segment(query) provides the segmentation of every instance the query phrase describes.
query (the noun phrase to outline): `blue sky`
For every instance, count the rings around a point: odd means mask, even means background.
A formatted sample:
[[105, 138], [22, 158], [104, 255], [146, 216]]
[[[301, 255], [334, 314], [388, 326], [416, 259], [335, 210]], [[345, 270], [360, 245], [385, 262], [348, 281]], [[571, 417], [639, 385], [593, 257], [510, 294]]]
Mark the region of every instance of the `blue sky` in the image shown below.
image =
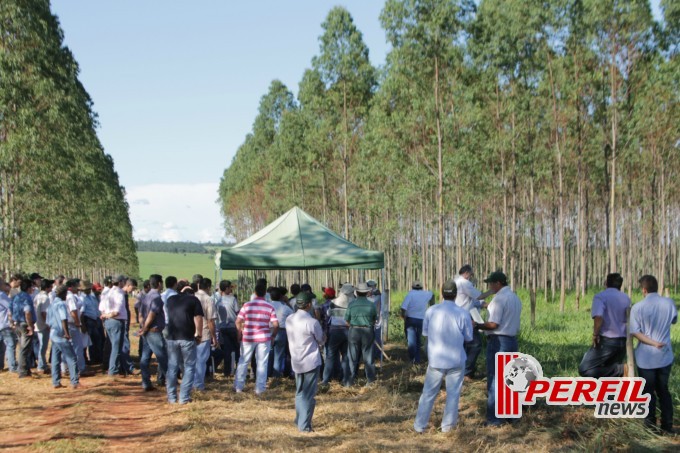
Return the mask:
[[222, 220], [216, 200], [220, 177], [252, 126], [260, 99], [273, 79], [281, 79], [295, 94], [305, 68], [310, 66], [312, 57], [318, 53], [321, 24], [332, 7], [340, 3], [349, 10], [369, 47], [371, 61], [377, 66], [384, 62], [388, 46], [378, 20], [383, 1], [224, 1], [212, 0], [132, 1], [52, 0], [52, 10], [59, 18], [67, 44], [81, 67], [80, 78], [92, 98], [100, 120], [99, 136], [107, 153], [112, 155], [122, 184], [126, 187], [135, 237], [141, 239], [186, 240], [220, 240], [223, 235]]
[[[80, 78], [92, 98], [100, 120], [99, 136], [107, 153], [112, 154], [121, 182], [126, 189], [136, 239], [218, 241], [225, 235], [216, 199], [220, 177], [252, 126], [260, 99], [273, 79], [279, 79], [295, 93], [303, 73], [319, 50], [318, 38], [322, 31], [321, 24], [332, 6], [343, 5], [350, 11], [370, 50], [370, 60], [375, 66], [383, 65], [388, 48], [378, 19], [384, 0], [291, 0], [287, 1], [261, 0], [242, 1], [212, 0], [134, 0], [95, 1], [91, 0], [52, 0], [52, 11], [59, 17], [67, 45], [80, 65]], [[658, 19], [658, 0], [653, 0], [655, 15]]]

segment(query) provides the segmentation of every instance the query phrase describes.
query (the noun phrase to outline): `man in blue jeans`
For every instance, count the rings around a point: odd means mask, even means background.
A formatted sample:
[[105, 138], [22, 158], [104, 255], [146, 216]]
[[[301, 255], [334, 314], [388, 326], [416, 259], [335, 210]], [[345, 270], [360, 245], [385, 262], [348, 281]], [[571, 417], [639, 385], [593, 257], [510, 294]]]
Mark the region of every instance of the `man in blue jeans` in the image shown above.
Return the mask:
[[270, 351], [270, 367], [273, 377], [278, 378], [284, 375], [286, 360], [286, 355], [289, 348], [286, 329], [286, 320], [295, 312], [285, 303], [281, 302], [282, 295], [279, 288], [273, 288], [270, 290], [271, 304], [275, 310], [279, 325], [279, 329], [273, 343], [273, 355]]
[[142, 378], [142, 386], [145, 391], [149, 391], [154, 389], [150, 379], [149, 365], [152, 353], [156, 356], [158, 363], [159, 371], [158, 375], [159, 385], [164, 382], [167, 371], [167, 365], [168, 361], [165, 340], [162, 333], [166, 324], [165, 319], [163, 302], [159, 292], [162, 290], [163, 280], [162, 276], [155, 274], [150, 276], [149, 281], [150, 288], [140, 306], [142, 326], [139, 333], [140, 342], [142, 342], [142, 352], [140, 360], [140, 366]]
[[10, 326], [9, 310], [10, 300], [8, 294], [10, 290], [10, 286], [4, 279], [0, 278], [0, 371], [4, 366], [5, 353], [7, 355], [9, 372], [18, 372], [18, 365], [16, 359], [16, 336]]
[[434, 303], [434, 296], [431, 291], [423, 290], [423, 286], [418, 280], [412, 283], [412, 289], [406, 296], [401, 306], [401, 316], [404, 320], [404, 326], [408, 347], [409, 360], [414, 364], [419, 364], [421, 361], [422, 325], [426, 310], [430, 306]]
[[368, 387], [376, 380], [376, 373], [373, 359], [374, 327], [378, 317], [375, 305], [366, 298], [371, 289], [364, 283], [359, 283], [356, 287], [356, 294], [357, 298], [351, 303], [345, 313], [344, 318], [349, 327], [348, 338], [348, 351], [351, 375], [345, 384], [347, 386], [354, 384], [358, 373], [360, 354], [363, 358]]
[[166, 382], [168, 402], [172, 404], [178, 403], [177, 386], [180, 362], [183, 366], [183, 375], [179, 398], [179, 404], [185, 404], [191, 402], [191, 392], [193, 385], [197, 354], [197, 345], [202, 341], [203, 321], [203, 311], [200, 301], [195, 295], [188, 281], [182, 280], [177, 283], [178, 294], [169, 297], [166, 304], [166, 309], [168, 314], [167, 327], [168, 368]]
[[296, 394], [295, 401], [296, 413], [295, 422], [300, 432], [313, 432], [312, 419], [316, 402], [315, 398], [321, 361], [320, 348], [324, 343], [325, 339], [320, 324], [309, 312], [312, 305], [312, 298], [309, 293], [303, 292], [296, 298], [297, 312], [287, 318], [287, 326], [286, 333], [290, 346], [292, 367], [296, 377]]
[[124, 292], [122, 288], [126, 281], [126, 277], [120, 276], [117, 281], [117, 285], [113, 285], [106, 295], [102, 295], [102, 302], [100, 305], [101, 316], [103, 321], [107, 336], [111, 344], [111, 352], [109, 358], [109, 364], [108, 373], [109, 377], [113, 377], [121, 371], [127, 375], [127, 360], [124, 360], [123, 349], [126, 330], [126, 322], [128, 318], [128, 312], [126, 308], [126, 301]]
[[441, 388], [442, 381], [446, 382], [446, 402], [441, 424], [441, 432], [447, 432], [457, 425], [459, 398], [463, 383], [463, 378], [466, 362], [464, 343], [472, 339], [472, 321], [467, 311], [457, 306], [455, 302], [457, 288], [454, 280], [444, 283], [442, 290], [443, 302], [428, 309], [423, 322], [423, 333], [428, 339], [428, 365], [422, 394], [420, 398], [414, 426], [415, 432], [422, 433], [428, 426], [430, 417], [435, 400]]
[[52, 343], [51, 371], [52, 377], [52, 383], [54, 388], [62, 388], [61, 381], [61, 371], [60, 362], [65, 361], [68, 367], [70, 380], [72, 388], [78, 388], [79, 384], [79, 373], [75, 351], [72, 345], [67, 321], [70, 316], [65, 300], [67, 296], [68, 288], [64, 285], [60, 285], [57, 289], [55, 298], [48, 308], [47, 323], [50, 328], [50, 339]]
[[657, 397], [659, 401], [661, 419], [660, 429], [667, 434], [674, 434], [673, 425], [673, 399], [668, 386], [670, 374], [674, 359], [671, 342], [670, 327], [677, 322], [677, 311], [674, 301], [658, 294], [658, 283], [655, 277], [646, 274], [639, 281], [644, 299], [633, 306], [630, 316], [630, 332], [639, 342], [635, 350], [635, 359], [640, 377], [645, 379], [644, 393], [650, 394], [649, 411], [644, 423], [651, 429], [657, 432], [656, 419], [656, 409]]
[[34, 325], [37, 318], [31, 295], [33, 282], [30, 279], [24, 278], [20, 280], [20, 291], [11, 299], [9, 314], [16, 327], [19, 337], [20, 351], [18, 368], [19, 370], [19, 377], [22, 378], [32, 375], [30, 371], [33, 351], [34, 329]]
[[495, 295], [493, 299], [488, 306], [489, 317], [487, 323], [476, 323], [475, 328], [487, 331], [487, 389], [488, 393], [487, 408], [487, 426], [499, 426], [505, 421], [496, 417], [495, 412], [496, 407], [495, 400], [495, 358], [497, 352], [518, 352], [517, 336], [520, 328], [521, 301], [508, 285], [507, 278], [504, 273], [498, 271], [492, 273], [484, 281]]
[[627, 311], [631, 305], [631, 300], [621, 289], [623, 281], [622, 275], [616, 273], [607, 275], [605, 283], [606, 289], [594, 296], [591, 311], [591, 315], [593, 319], [593, 327], [592, 346], [585, 354], [579, 366], [579, 374], [584, 377], [598, 378], [605, 377], [622, 377], [624, 373], [624, 366], [622, 362], [626, 354], [627, 322]]

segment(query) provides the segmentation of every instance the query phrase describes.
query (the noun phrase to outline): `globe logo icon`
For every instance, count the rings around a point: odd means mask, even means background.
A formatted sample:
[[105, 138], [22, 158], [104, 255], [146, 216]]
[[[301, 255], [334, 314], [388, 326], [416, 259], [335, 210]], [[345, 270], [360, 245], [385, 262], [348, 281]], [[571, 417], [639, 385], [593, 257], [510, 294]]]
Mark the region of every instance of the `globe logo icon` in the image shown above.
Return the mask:
[[504, 380], [506, 385], [512, 390], [519, 393], [523, 393], [527, 391], [532, 381], [542, 378], [543, 374], [541, 365], [536, 359], [529, 355], [521, 354], [520, 356], [513, 359], [505, 365], [504, 372]]

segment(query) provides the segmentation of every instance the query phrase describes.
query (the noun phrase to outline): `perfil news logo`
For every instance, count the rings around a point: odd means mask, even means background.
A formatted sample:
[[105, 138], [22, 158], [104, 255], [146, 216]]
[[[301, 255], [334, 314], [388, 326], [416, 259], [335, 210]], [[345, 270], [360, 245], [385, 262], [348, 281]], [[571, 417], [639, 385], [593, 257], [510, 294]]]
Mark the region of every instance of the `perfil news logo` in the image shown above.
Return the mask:
[[516, 352], [506, 353], [496, 353], [495, 374], [495, 384], [496, 418], [521, 418], [523, 405], [535, 405], [537, 397], [544, 397], [548, 405], [567, 406], [594, 405], [594, 416], [598, 418], [644, 418], [648, 415], [650, 395], [642, 393], [646, 380], [638, 377], [622, 378], [583, 378], [566, 377], [544, 378], [540, 363], [530, 355]]

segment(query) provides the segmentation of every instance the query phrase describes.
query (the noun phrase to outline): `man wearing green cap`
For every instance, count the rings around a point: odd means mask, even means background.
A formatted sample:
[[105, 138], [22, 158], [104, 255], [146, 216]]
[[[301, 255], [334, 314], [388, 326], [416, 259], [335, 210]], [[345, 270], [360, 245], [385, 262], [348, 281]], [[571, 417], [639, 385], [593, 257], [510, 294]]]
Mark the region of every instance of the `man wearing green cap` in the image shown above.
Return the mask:
[[495, 416], [495, 361], [496, 353], [503, 352], [518, 352], [517, 336], [520, 328], [521, 302], [517, 295], [512, 291], [508, 284], [506, 275], [499, 271], [491, 273], [484, 281], [495, 295], [488, 307], [489, 315], [488, 321], [484, 323], [477, 323], [474, 327], [487, 331], [487, 389], [488, 393], [487, 410], [487, 426], [500, 426], [504, 421]]

